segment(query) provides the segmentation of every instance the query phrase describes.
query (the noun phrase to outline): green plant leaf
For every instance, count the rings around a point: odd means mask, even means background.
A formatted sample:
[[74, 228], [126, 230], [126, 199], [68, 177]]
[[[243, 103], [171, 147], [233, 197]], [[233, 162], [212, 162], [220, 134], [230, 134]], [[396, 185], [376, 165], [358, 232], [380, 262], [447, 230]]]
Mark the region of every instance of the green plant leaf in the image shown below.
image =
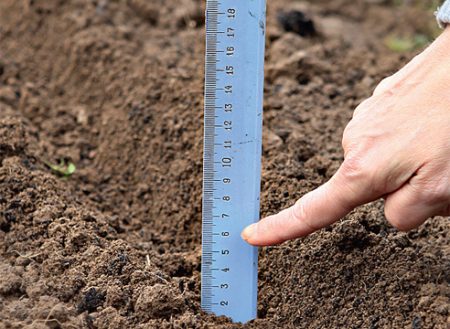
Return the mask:
[[385, 39], [385, 45], [391, 50], [395, 52], [405, 52], [412, 51], [417, 49], [422, 48], [430, 42], [430, 39], [426, 36], [422, 34], [418, 34], [411, 37], [401, 37], [393, 35], [390, 36]]
[[65, 159], [61, 159], [59, 164], [53, 164], [49, 162], [45, 162], [46, 165], [56, 174], [65, 177], [69, 177], [73, 174], [74, 174], [76, 170], [76, 165], [69, 161], [66, 163]]

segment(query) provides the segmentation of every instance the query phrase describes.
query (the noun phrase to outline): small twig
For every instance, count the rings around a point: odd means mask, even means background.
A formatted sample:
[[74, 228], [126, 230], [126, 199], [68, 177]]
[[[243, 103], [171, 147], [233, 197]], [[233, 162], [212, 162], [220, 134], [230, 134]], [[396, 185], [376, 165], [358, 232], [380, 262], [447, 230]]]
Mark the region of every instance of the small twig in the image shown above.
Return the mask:
[[164, 278], [158, 274], [154, 272], [150, 271], [151, 263], [150, 257], [147, 253], [146, 258], [146, 264], [145, 269], [152, 275], [156, 277], [162, 281], [167, 284], [169, 284], [169, 281], [168, 281]]
[[[60, 303], [59, 303], [55, 305], [54, 305], [47, 316], [46, 319], [38, 319], [34, 320], [31, 324], [31, 326], [32, 328], [34, 324], [40, 322], [42, 322], [46, 324], [48, 322], [55, 322], [61, 327], [63, 327], [63, 325], [59, 320], [55, 318], [51, 319], [50, 317], [52, 316], [54, 311], [59, 304], [60, 306]], [[65, 327], [78, 328], [78, 327], [72, 324], [64, 324]], [[64, 305], [63, 308], [65, 309]]]
[[150, 258], [148, 254], [146, 256], [146, 260], [147, 264], [146, 267], [150, 268], [151, 264]]
[[363, 277], [362, 283], [364, 286], [364, 291], [367, 292], [367, 286], [364, 280], [364, 279]]
[[[55, 309], [59, 304], [56, 304], [50, 311], [46, 318], [44, 322], [45, 322], [49, 321], [52, 314]], [[59, 325], [61, 325], [57, 319], [53, 319], [51, 320], [56, 320]]]
[[31, 261], [36, 261], [33, 258], [40, 256], [43, 253], [31, 254], [21, 254], [19, 251], [15, 250], [11, 250], [11, 252], [14, 252], [21, 257], [27, 259]]
[[42, 322], [44, 323], [51, 322], [55, 322], [60, 326], [62, 326], [62, 324], [59, 320], [55, 319], [56, 318], [50, 319], [54, 311], [59, 304], [57, 304], [53, 306], [53, 307], [50, 311], [46, 318], [47, 319], [37, 319], [32, 322], [31, 326], [32, 328], [34, 324], [38, 322]]

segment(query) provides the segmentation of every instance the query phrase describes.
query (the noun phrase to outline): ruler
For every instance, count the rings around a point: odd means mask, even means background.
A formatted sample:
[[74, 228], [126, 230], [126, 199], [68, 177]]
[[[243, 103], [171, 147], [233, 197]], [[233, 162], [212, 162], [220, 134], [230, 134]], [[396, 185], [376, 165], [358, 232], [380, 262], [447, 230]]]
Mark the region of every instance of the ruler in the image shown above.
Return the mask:
[[241, 239], [240, 234], [245, 227], [259, 219], [259, 204], [262, 138], [262, 110], [264, 71], [265, 23], [265, 0], [207, 0], [206, 21], [206, 61], [204, 127], [204, 162], [202, 246], [202, 278], [201, 305], [206, 312], [227, 316], [236, 322], [246, 322], [257, 317], [257, 248], [252, 247]]

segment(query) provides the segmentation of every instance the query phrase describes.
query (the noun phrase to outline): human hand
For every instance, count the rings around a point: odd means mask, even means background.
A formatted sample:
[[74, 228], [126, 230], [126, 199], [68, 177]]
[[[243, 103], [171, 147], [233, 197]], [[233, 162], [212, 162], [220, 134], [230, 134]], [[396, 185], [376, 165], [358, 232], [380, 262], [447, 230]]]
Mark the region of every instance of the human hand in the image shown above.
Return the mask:
[[343, 136], [344, 162], [334, 176], [326, 183], [298, 200], [295, 205], [246, 228], [242, 234], [243, 239], [254, 245], [275, 245], [294, 238], [305, 236], [342, 218], [355, 208], [383, 197], [385, 198], [385, 216], [391, 224], [401, 230], [409, 230], [418, 226], [430, 217], [438, 215], [450, 216], [450, 27], [447, 27], [440, 37], [423, 52], [397, 73], [381, 82], [371, 97], [360, 104], [355, 111], [353, 118], [346, 128]]

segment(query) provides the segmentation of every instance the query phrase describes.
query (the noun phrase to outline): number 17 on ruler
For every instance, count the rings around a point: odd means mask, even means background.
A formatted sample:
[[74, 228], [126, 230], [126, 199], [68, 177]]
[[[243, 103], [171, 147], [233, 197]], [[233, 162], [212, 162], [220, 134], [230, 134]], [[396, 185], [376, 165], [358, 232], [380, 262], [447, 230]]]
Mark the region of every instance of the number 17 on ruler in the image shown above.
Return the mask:
[[255, 318], [257, 310], [257, 249], [244, 242], [240, 236], [241, 231], [248, 225], [259, 219], [259, 208], [262, 134], [262, 111], [264, 72], [265, 18], [265, 0], [207, 0], [206, 21], [206, 54], [204, 128], [204, 160], [202, 228], [202, 308], [208, 312], [229, 317], [236, 322], [246, 322]]

